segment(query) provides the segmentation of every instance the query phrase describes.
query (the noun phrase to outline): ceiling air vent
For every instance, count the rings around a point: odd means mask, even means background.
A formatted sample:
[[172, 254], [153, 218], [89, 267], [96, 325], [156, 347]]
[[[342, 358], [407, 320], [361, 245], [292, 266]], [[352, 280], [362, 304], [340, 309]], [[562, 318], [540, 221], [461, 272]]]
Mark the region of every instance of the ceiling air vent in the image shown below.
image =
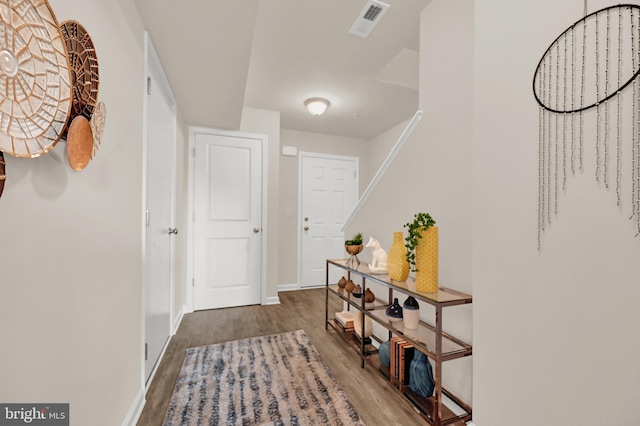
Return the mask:
[[350, 33], [366, 38], [373, 29], [389, 7], [389, 5], [376, 0], [369, 0], [349, 30]]

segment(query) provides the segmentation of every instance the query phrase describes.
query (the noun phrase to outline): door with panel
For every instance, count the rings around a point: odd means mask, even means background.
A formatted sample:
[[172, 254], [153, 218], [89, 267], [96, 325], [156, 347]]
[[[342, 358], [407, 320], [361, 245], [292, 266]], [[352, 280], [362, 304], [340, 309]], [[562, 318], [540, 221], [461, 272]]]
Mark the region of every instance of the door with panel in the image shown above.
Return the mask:
[[195, 133], [194, 238], [194, 309], [198, 310], [257, 304], [261, 302], [263, 229], [263, 147], [265, 138], [256, 136], [244, 136], [228, 132], [203, 131]]
[[174, 98], [152, 44], [149, 40], [147, 58], [148, 64], [146, 113], [146, 170], [145, 255], [145, 327], [145, 380], [148, 381], [171, 334], [171, 310], [173, 286], [174, 260], [174, 229], [175, 195], [176, 119]]
[[[358, 200], [358, 158], [310, 153], [300, 153], [300, 261], [299, 274], [301, 287], [312, 287], [325, 285], [326, 258], [341, 258], [345, 256], [343, 227]], [[336, 281], [340, 278], [340, 271], [332, 268], [329, 279]]]

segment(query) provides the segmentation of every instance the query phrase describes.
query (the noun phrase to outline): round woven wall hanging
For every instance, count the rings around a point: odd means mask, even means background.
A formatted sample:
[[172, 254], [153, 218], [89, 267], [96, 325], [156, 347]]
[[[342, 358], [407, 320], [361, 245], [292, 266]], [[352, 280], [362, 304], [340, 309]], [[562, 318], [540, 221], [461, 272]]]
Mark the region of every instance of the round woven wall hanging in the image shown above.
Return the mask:
[[71, 71], [71, 81], [73, 96], [71, 114], [68, 120], [70, 124], [75, 117], [82, 115], [90, 121], [98, 99], [99, 80], [98, 63], [96, 52], [90, 36], [84, 27], [79, 23], [72, 20], [62, 22], [60, 29], [65, 41], [69, 63]]
[[0, 196], [1, 198], [3, 192], [6, 179], [6, 164], [3, 153], [0, 150]]
[[0, 83], [0, 150], [17, 157], [34, 158], [49, 152], [59, 140], [66, 125], [71, 106], [70, 72], [64, 42], [56, 19], [47, 1], [24, 0], [18, 3], [13, 0], [0, 0]]
[[105, 126], [106, 120], [106, 106], [103, 102], [99, 102], [94, 110], [93, 114], [91, 118], [90, 123], [93, 135], [93, 149], [92, 158], [95, 156], [101, 144]]
[[92, 157], [94, 140], [90, 123], [83, 115], [79, 115], [74, 118], [69, 127], [68, 131], [66, 151], [69, 164], [74, 171], [81, 171], [87, 166]]

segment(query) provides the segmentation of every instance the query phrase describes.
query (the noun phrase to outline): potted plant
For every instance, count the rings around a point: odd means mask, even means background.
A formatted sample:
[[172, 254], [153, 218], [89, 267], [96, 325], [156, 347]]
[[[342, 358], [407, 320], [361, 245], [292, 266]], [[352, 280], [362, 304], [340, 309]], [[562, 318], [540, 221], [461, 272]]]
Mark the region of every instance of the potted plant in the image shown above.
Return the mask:
[[351, 255], [345, 264], [357, 267], [361, 264], [357, 256], [363, 249], [363, 244], [362, 233], [357, 233], [349, 240], [345, 240], [345, 248], [347, 252]]
[[429, 213], [420, 212], [414, 215], [414, 220], [403, 225], [408, 230], [408, 234], [405, 239], [405, 246], [407, 250], [406, 257], [412, 272], [415, 272], [416, 290], [424, 292], [437, 292], [438, 286], [438, 229], [435, 225], [436, 223]]
[[429, 213], [423, 213], [421, 212], [414, 215], [414, 221], [407, 223], [403, 226], [408, 229], [408, 234], [405, 240], [405, 246], [407, 250], [406, 257], [410, 265], [412, 272], [417, 272], [416, 263], [416, 249], [418, 246], [419, 241], [422, 237], [422, 232], [432, 226], [436, 224], [435, 220], [431, 217]]
[[345, 248], [350, 255], [355, 255], [361, 252], [363, 248], [363, 242], [362, 233], [357, 233], [349, 240], [345, 240]]

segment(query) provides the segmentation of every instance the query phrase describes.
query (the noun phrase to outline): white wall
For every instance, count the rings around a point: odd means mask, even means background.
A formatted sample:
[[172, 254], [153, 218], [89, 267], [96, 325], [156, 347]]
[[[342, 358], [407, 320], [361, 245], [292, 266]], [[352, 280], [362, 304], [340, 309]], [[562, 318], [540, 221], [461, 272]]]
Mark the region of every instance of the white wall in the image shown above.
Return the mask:
[[276, 111], [271, 111], [245, 107], [242, 114], [240, 131], [267, 135], [268, 157], [267, 209], [268, 221], [265, 228], [267, 237], [267, 294], [263, 296], [263, 303], [277, 303], [279, 279], [278, 275], [279, 253], [278, 248], [280, 231], [279, 230], [279, 208], [277, 200], [279, 199], [279, 179], [280, 173], [279, 169], [280, 151], [280, 113]]
[[[298, 169], [299, 157], [280, 156], [279, 224], [279, 244], [278, 249], [280, 257], [279, 268], [279, 280], [281, 285], [297, 284], [298, 232]], [[369, 183], [369, 141], [360, 139], [282, 129], [281, 134], [281, 146], [294, 146], [300, 151], [349, 156], [358, 157], [360, 170], [359, 185], [360, 195]], [[285, 209], [292, 209], [292, 215], [287, 217], [284, 213]]]
[[369, 146], [369, 155], [370, 159], [369, 164], [369, 177], [366, 181], [371, 181], [378, 171], [380, 167], [384, 162], [411, 120], [409, 119], [397, 125], [371, 140]]
[[18, 159], [7, 156], [7, 180], [4, 194], [0, 200], [0, 221], [3, 225], [0, 248], [0, 379], [0, 402], [51, 402], [70, 403], [72, 425], [114, 426], [122, 423], [142, 388], [141, 278], [142, 274], [142, 144], [143, 30], [133, 3], [128, 0], [111, 1], [89, 0], [78, 2], [51, 0], [50, 4], [59, 21], [78, 20], [91, 34], [98, 55], [100, 78], [99, 100], [106, 102], [107, 115], [104, 139], [95, 159], [81, 172], [71, 171], [65, 157], [65, 143], [59, 143], [52, 152], [38, 159]]
[[[584, 15], [583, 2], [476, 0], [475, 5], [474, 154], [473, 256], [474, 324], [474, 421], [477, 426], [577, 425], [594, 426], [621, 424], [637, 424], [640, 417], [640, 367], [638, 361], [640, 312], [639, 308], [640, 242], [631, 223], [628, 201], [617, 207], [613, 191], [595, 183], [594, 112], [585, 113], [591, 137], [585, 140], [585, 170], [569, 180], [567, 191], [560, 193], [558, 214], [543, 236], [541, 252], [537, 250], [538, 167], [538, 109], [531, 88], [534, 72], [541, 56], [556, 37]], [[590, 13], [607, 6], [612, 2], [588, 1]], [[627, 200], [631, 185], [624, 181], [623, 194]]]
[[[363, 232], [365, 237], [374, 236], [388, 252], [394, 231], [404, 231], [403, 224], [410, 221], [416, 212], [430, 212], [439, 227], [439, 277], [440, 285], [468, 293], [472, 293], [471, 254], [472, 217], [471, 213], [472, 181], [472, 150], [473, 2], [469, 0], [434, 0], [424, 10], [421, 17], [420, 56], [420, 109], [425, 112], [422, 119], [346, 233]], [[467, 402], [472, 403], [472, 358], [467, 358], [445, 363], [443, 377], [445, 386], [452, 390]], [[445, 308], [443, 325], [445, 330], [472, 344], [472, 306]], [[430, 323], [434, 322], [433, 310], [422, 303], [421, 316]], [[363, 261], [371, 254], [367, 248], [363, 254]]]

